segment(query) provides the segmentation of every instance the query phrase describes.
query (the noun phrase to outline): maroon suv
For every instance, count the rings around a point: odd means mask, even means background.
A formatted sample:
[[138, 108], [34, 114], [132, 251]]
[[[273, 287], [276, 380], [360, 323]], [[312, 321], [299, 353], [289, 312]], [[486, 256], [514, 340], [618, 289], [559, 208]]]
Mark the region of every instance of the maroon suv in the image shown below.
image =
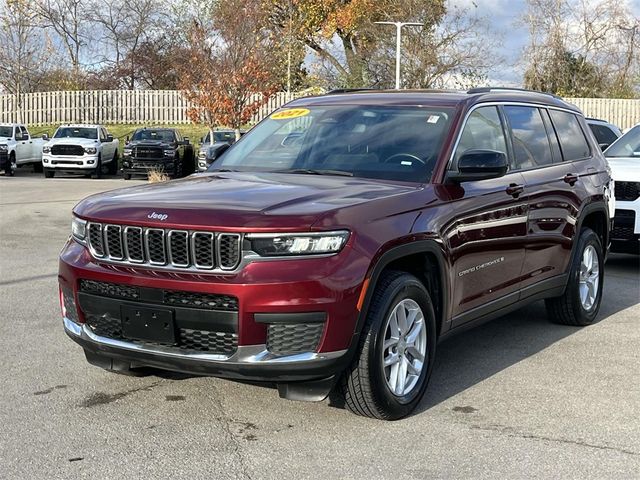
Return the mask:
[[612, 183], [607, 164], [580, 111], [552, 95], [502, 89], [476, 89], [468, 92], [394, 91], [345, 91], [293, 101], [259, 124], [216, 161], [206, 173], [171, 182], [123, 189], [89, 197], [75, 206], [71, 236], [60, 255], [60, 297], [66, 333], [84, 349], [88, 362], [112, 371], [132, 373], [142, 366], [231, 378], [277, 383], [281, 397], [321, 401], [334, 388], [354, 413], [392, 420], [409, 414], [425, 393], [439, 340], [452, 333], [544, 298], [552, 320], [573, 326], [593, 323], [600, 305], [604, 274], [604, 258], [609, 240]]

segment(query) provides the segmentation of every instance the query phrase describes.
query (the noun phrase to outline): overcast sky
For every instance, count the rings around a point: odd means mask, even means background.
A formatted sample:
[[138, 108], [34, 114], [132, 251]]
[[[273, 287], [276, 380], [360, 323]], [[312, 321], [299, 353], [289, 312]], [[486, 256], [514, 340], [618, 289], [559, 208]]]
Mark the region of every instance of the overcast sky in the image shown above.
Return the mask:
[[[495, 27], [496, 32], [501, 33], [503, 39], [499, 53], [505, 60], [504, 64], [490, 72], [488, 82], [492, 85], [502, 85], [511, 86], [520, 85], [522, 81], [523, 67], [519, 62], [524, 48], [528, 42], [528, 33], [525, 27], [516, 23], [525, 11], [526, 0], [450, 0], [450, 5], [465, 7], [472, 7], [476, 4], [478, 14], [487, 17]], [[640, 18], [640, 0], [619, 0], [628, 5], [635, 16]]]

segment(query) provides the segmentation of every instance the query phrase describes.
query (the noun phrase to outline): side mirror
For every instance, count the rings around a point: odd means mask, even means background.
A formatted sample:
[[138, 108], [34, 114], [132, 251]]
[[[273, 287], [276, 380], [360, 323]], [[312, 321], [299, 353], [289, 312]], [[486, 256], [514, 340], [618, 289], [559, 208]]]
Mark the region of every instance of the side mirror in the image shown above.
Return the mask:
[[49, 139], [49, 135], [46, 133], [45, 132], [42, 136], [42, 139], [46, 141], [50, 140]]
[[183, 143], [185, 146], [190, 145], [190, 142], [189, 137], [183, 137]]
[[114, 138], [113, 135], [109, 134], [110, 135], [107, 135], [106, 141], [109, 142], [113, 142]]
[[200, 137], [200, 143], [204, 143], [204, 137]]
[[610, 145], [609, 143], [599, 143], [598, 145], [602, 151], [606, 150]]
[[506, 153], [493, 150], [473, 149], [465, 152], [458, 161], [458, 172], [451, 172], [448, 176], [449, 179], [457, 183], [469, 181], [497, 178], [504, 176], [508, 170], [508, 163]]
[[125, 142], [127, 145], [130, 141], [130, 137], [127, 135], [125, 139]]

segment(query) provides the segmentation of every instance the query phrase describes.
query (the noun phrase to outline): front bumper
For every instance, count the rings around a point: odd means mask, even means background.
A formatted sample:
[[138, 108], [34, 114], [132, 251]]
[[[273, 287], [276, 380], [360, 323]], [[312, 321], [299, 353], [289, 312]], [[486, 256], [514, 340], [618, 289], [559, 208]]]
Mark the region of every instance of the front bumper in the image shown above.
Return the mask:
[[168, 175], [173, 175], [175, 172], [175, 163], [173, 158], [150, 160], [140, 160], [129, 157], [125, 157], [123, 160], [122, 170], [124, 174], [139, 175], [147, 175], [149, 171], [154, 170], [161, 171]]
[[90, 155], [89, 153], [82, 156], [60, 155], [43, 154], [42, 161], [44, 168], [50, 169], [70, 171], [86, 171], [95, 169], [98, 161], [99, 155], [97, 154]]
[[616, 200], [616, 206], [615, 215], [613, 219], [613, 227], [611, 231], [611, 252], [640, 254], [640, 197], [634, 201], [624, 201]]
[[[357, 304], [366, 266], [351, 248], [345, 247], [341, 253], [331, 257], [287, 260], [250, 263], [237, 273], [225, 275], [183, 274], [102, 264], [93, 258], [84, 247], [70, 240], [61, 253], [59, 281], [62, 289], [72, 292], [78, 314], [75, 321], [64, 317], [64, 328], [68, 335], [89, 353], [130, 363], [136, 366], [150, 366], [164, 369], [198, 374], [259, 381], [290, 382], [327, 378], [341, 372], [348, 364], [358, 313]], [[226, 295], [236, 297], [238, 306], [234, 314], [233, 331], [237, 333], [237, 348], [225, 354], [189, 351], [159, 344], [148, 344], [105, 336], [87, 323], [88, 315], [99, 315], [100, 302], [93, 302], [88, 309], [87, 298], [92, 297], [79, 290], [83, 280], [138, 287], [148, 295], [145, 306], [169, 308], [162, 298], [152, 296], [159, 292], [176, 291], [215, 295]], [[299, 318], [303, 324], [309, 317], [309, 312], [320, 312], [324, 323], [313, 351], [278, 353], [270, 344], [271, 322], [276, 324], [284, 319]], [[216, 330], [213, 324], [223, 321], [218, 314], [206, 317], [201, 310], [174, 307], [176, 322], [185, 322], [181, 327]], [[131, 303], [131, 301], [110, 298], [111, 305], [101, 315], [118, 315], [113, 303]], [[211, 328], [201, 326], [210, 321]]]
[[279, 382], [298, 381], [327, 377], [337, 374], [346, 367], [348, 358], [346, 350], [322, 353], [312, 352], [281, 356], [270, 353], [265, 345], [239, 346], [234, 354], [229, 356], [199, 353], [177, 353], [168, 348], [157, 346], [146, 346], [96, 335], [88, 326], [75, 323], [64, 316], [63, 321], [65, 331], [69, 337], [84, 348], [87, 352], [104, 357], [129, 362], [133, 368], [141, 366], [148, 366], [167, 370], [236, 379]]

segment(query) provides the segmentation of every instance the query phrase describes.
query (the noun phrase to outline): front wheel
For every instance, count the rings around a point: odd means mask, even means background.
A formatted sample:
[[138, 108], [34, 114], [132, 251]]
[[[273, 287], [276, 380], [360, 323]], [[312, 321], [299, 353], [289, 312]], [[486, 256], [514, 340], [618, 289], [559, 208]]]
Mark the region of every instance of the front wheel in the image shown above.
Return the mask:
[[390, 420], [400, 419], [413, 411], [423, 397], [432, 370], [436, 344], [436, 332], [434, 308], [429, 294], [422, 283], [414, 276], [404, 272], [384, 272], [376, 287], [360, 338], [359, 350], [352, 364], [344, 374], [341, 384], [341, 391], [348, 409], [357, 414], [369, 417]]
[[183, 174], [183, 162], [178, 155], [177, 155], [174, 161], [174, 174], [173, 178], [176, 179], [182, 178]]
[[100, 179], [102, 175], [102, 164], [101, 159], [102, 158], [98, 157], [95, 169], [90, 175], [92, 179]]
[[601, 304], [604, 275], [604, 269], [603, 248], [599, 237], [594, 231], [588, 228], [583, 228], [577, 240], [576, 253], [572, 263], [566, 288], [562, 296], [545, 300], [548, 314], [554, 322], [567, 325], [580, 326], [585, 326], [593, 323], [598, 312]]
[[44, 177], [47, 178], [53, 178], [55, 175], [55, 171], [54, 169], [44, 168]]
[[116, 175], [118, 171], [118, 161], [119, 157], [117, 149], [114, 154], [113, 158], [109, 163], [107, 167], [107, 171], [109, 175]]

